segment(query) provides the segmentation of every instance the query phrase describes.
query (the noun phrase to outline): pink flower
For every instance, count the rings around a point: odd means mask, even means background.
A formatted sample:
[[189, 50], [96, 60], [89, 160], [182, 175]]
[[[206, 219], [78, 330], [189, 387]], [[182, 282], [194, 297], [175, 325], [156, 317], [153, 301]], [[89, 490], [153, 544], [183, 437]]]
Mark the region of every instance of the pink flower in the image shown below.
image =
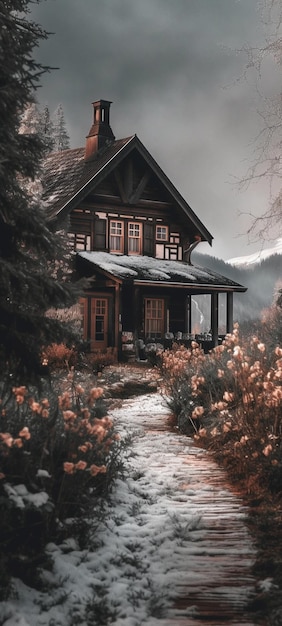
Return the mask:
[[28, 427], [25, 427], [19, 432], [19, 436], [23, 438], [24, 439], [29, 440], [31, 437], [30, 431], [29, 431]]
[[84, 461], [81, 460], [79, 461], [75, 464], [75, 469], [80, 470], [85, 470], [86, 466], [87, 468], [87, 463]]
[[72, 411], [70, 410], [67, 410], [63, 411], [63, 417], [65, 421], [67, 421], [72, 420], [76, 418], [76, 414]]
[[257, 346], [258, 350], [263, 353], [264, 351], [265, 353], [265, 344], [261, 343], [258, 343]]
[[92, 388], [90, 391], [90, 399], [91, 401], [95, 400], [99, 398], [103, 395], [103, 389], [99, 387], [95, 387], [97, 388]]
[[226, 402], [230, 402], [234, 400], [234, 393], [226, 391], [227, 392], [224, 392], [223, 398]]
[[269, 456], [269, 455], [272, 451], [273, 449], [271, 444], [268, 444], [262, 451], [262, 452], [265, 456]]
[[192, 412], [192, 417], [193, 419], [197, 419], [203, 415], [204, 411], [204, 407], [202, 406], [196, 406]]
[[0, 433], [0, 437], [7, 447], [12, 447], [13, 443], [13, 437], [9, 434], [11, 433]]
[[14, 438], [13, 445], [19, 448], [22, 448], [23, 446], [23, 442], [21, 438], [16, 438], [15, 440]]
[[90, 466], [90, 472], [92, 476], [95, 476], [100, 473], [106, 473], [107, 469], [105, 465], [99, 466], [98, 466], [94, 464]]
[[69, 474], [73, 474], [75, 470], [75, 466], [74, 463], [66, 462], [63, 465], [65, 473]]

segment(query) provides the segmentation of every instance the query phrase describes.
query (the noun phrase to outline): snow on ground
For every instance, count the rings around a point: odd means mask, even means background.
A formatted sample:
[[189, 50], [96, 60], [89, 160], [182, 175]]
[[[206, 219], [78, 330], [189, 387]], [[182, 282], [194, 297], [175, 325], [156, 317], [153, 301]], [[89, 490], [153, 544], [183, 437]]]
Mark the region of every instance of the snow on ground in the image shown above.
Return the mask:
[[[205, 543], [207, 529], [202, 517], [205, 510], [205, 493], [213, 488], [199, 482], [196, 487], [201, 505], [197, 509], [190, 498], [193, 489], [187, 488], [188, 468], [184, 461], [191, 451], [190, 439], [165, 430], [159, 432], [158, 426], [164, 424], [168, 411], [165, 401], [159, 395], [153, 394], [125, 401], [122, 407], [112, 411], [111, 416], [115, 419], [122, 436], [133, 435], [125, 462], [128, 471], [124, 480], [118, 479], [112, 494], [111, 501], [107, 503], [104, 519], [97, 525], [94, 518], [93, 532], [87, 549], [80, 550], [73, 538], [60, 545], [49, 544], [46, 550], [53, 562], [52, 571], [43, 570], [44, 591], [37, 591], [26, 586], [19, 579], [13, 579], [13, 590], [9, 600], [0, 604], [0, 623], [4, 626], [97, 626], [111, 624], [115, 626], [156, 626], [162, 623], [173, 624], [165, 619], [170, 613], [176, 590], [184, 579], [201, 587], [205, 573], [193, 567], [193, 562], [203, 558], [205, 548], [201, 548], [201, 542]], [[178, 614], [193, 619], [196, 608], [192, 606]], [[180, 454], [177, 471], [174, 470], [173, 460], [176, 453]], [[222, 500], [226, 501], [231, 496], [222, 489]], [[245, 599], [249, 590], [249, 581], [242, 593]], [[219, 570], [213, 574], [220, 579], [223, 573]], [[242, 545], [241, 554], [246, 554], [246, 545]], [[173, 618], [177, 617], [177, 610], [173, 608]], [[194, 448], [193, 454], [204, 454]], [[146, 434], [148, 424], [152, 430]]]

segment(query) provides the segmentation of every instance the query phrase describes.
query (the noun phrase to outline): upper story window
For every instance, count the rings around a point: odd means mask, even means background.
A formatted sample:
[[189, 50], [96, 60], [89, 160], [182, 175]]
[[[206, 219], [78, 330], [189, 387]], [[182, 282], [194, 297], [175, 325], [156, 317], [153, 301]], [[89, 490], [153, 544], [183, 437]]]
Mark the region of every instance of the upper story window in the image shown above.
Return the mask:
[[72, 243], [73, 249], [76, 251], [87, 251], [91, 250], [91, 237], [90, 235], [75, 233], [69, 233], [68, 235], [70, 240]]
[[124, 225], [122, 221], [112, 220], [110, 222], [110, 243], [109, 247], [111, 252], [120, 253], [122, 254], [124, 251]]
[[157, 225], [156, 228], [156, 240], [159, 241], [168, 241], [168, 226], [163, 226]]
[[156, 233], [155, 252], [156, 258], [171, 260], [182, 260], [182, 248], [180, 240], [180, 232], [169, 232], [169, 227], [162, 225], [156, 225]]
[[129, 222], [128, 225], [128, 254], [133, 254], [140, 255], [142, 250], [142, 225], [141, 223], [133, 222]]

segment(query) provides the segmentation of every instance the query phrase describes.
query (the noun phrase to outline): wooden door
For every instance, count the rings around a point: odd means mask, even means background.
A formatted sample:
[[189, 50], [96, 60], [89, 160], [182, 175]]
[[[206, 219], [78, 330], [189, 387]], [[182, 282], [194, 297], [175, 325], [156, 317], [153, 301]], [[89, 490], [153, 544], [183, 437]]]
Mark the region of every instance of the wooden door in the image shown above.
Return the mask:
[[150, 298], [145, 298], [145, 337], [161, 337], [164, 335], [165, 317], [164, 319], [165, 312], [164, 299]]
[[91, 350], [102, 350], [108, 347], [108, 302], [107, 298], [96, 298], [92, 297], [91, 300], [91, 331], [90, 335], [91, 343]]

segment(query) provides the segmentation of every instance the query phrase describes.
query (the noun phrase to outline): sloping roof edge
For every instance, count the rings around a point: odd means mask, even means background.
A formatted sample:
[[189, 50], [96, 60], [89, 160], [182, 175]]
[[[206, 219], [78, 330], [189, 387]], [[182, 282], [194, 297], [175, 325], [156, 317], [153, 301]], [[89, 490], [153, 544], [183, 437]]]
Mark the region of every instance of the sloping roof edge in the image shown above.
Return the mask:
[[57, 211], [57, 216], [62, 216], [76, 206], [79, 201], [83, 200], [85, 196], [97, 186], [121, 161], [126, 156], [135, 148], [137, 149], [140, 153], [175, 201], [181, 208], [207, 242], [212, 245], [213, 237], [177, 189], [137, 136], [137, 134], [129, 137], [125, 143], [107, 160], [100, 167], [81, 188], [76, 191]]
[[190, 206], [171, 181], [162, 169], [157, 162], [137, 136], [135, 136], [136, 142], [140, 151], [145, 159], [150, 165], [157, 176], [161, 178], [162, 182], [165, 186], [174, 199], [181, 207], [194, 224], [204, 235], [206, 239], [211, 246], [213, 237], [201, 221], [197, 216]]
[[[103, 179], [104, 175], [107, 175], [116, 164], [116, 161], [119, 162], [117, 158], [120, 153], [127, 147], [134, 138], [132, 135], [125, 144], [108, 160], [100, 167], [78, 191], [74, 193], [70, 199], [66, 201], [58, 211], [56, 215], [61, 215], [67, 210], [71, 210], [75, 204], [84, 198], [91, 189], [96, 185]], [[107, 170], [105, 174], [104, 174], [104, 170]]]

